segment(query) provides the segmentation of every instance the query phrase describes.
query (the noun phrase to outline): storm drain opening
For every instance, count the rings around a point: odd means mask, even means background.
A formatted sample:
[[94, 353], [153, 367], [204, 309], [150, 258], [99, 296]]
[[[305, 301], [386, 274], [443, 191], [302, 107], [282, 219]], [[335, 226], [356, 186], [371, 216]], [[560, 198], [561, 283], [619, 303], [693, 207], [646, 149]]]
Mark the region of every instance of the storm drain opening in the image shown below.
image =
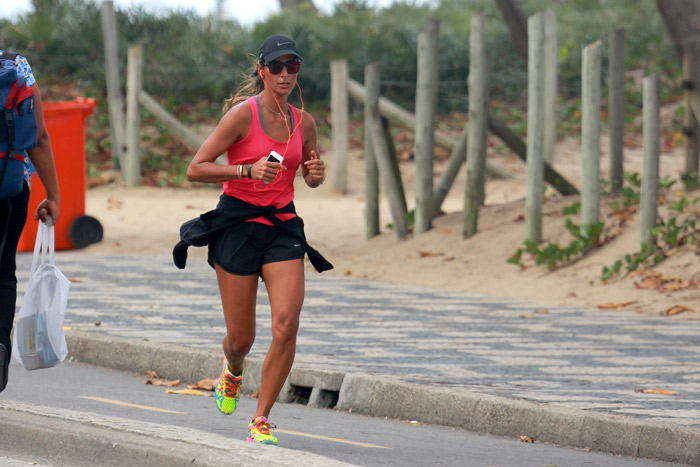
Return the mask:
[[338, 402], [339, 396], [339, 391], [336, 391], [320, 389], [316, 403], [316, 406], [320, 408], [334, 408]]
[[334, 408], [338, 402], [339, 396], [339, 391], [328, 390], [319, 388], [315, 388], [291, 385], [291, 388], [289, 400], [292, 403], [296, 403], [316, 408]]
[[304, 405], [308, 405], [311, 394], [313, 388], [309, 387], [296, 386], [292, 385], [291, 388], [291, 393], [290, 398], [292, 403], [298, 403]]

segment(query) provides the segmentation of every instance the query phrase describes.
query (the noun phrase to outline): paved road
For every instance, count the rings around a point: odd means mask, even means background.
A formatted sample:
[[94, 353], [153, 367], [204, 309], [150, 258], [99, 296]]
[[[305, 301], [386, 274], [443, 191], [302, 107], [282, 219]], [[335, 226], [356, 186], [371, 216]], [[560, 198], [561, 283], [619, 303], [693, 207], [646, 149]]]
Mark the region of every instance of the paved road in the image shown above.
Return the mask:
[[[399, 286], [307, 272], [307, 294], [300, 328], [296, 363], [324, 368], [400, 377], [403, 381], [462, 388], [475, 392], [660, 421], [700, 431], [700, 322], [670, 319], [591, 309], [548, 308], [528, 303], [474, 295]], [[154, 342], [186, 345], [201, 349], [219, 349], [224, 325], [214, 273], [205, 263], [190, 260], [185, 270], [175, 269], [169, 258], [134, 256], [96, 256], [58, 252], [57, 264], [72, 281], [66, 325], [76, 329]], [[251, 356], [263, 357], [270, 339], [268, 302], [262, 282], [258, 297], [258, 332]], [[636, 389], [662, 388], [680, 392], [676, 397], [637, 393]], [[31, 255], [19, 255], [20, 270], [27, 271]], [[27, 285], [26, 271], [19, 284]]]
[[[542, 465], [576, 467], [603, 465], [607, 467], [669, 467], [673, 464], [557, 447], [541, 443], [524, 443], [516, 439], [507, 439], [448, 428], [373, 417], [362, 417], [340, 411], [310, 408], [297, 404], [276, 404], [271, 418], [279, 427], [277, 434], [283, 447], [297, 452], [310, 453], [352, 464], [372, 467], [454, 465], [516, 467], [537, 467]], [[181, 439], [197, 444], [203, 435], [244, 440], [247, 422], [254, 414], [256, 400], [243, 396], [236, 414], [224, 416], [215, 409], [213, 397], [167, 394], [165, 388], [143, 384], [147, 377], [68, 362], [48, 370], [27, 372], [14, 363], [12, 370], [12, 383], [1, 396], [0, 408], [40, 413], [49, 412], [58, 417], [79, 414], [82, 424], [99, 424], [117, 418], [131, 429], [147, 430], [153, 437], [178, 435]], [[50, 378], [54, 390], [47, 391], [43, 382]], [[25, 453], [28, 460], [32, 458], [31, 453]], [[34, 452], [34, 460], [40, 460]]]
[[[337, 407], [397, 418], [421, 420], [507, 436], [534, 433], [552, 443], [676, 462], [700, 465], [700, 392], [697, 383], [700, 378], [700, 322], [588, 309], [548, 308], [529, 303], [482, 296], [400, 286], [309, 272], [296, 359], [290, 389], [309, 388], [305, 396], [313, 405], [334, 394]], [[224, 325], [214, 273], [204, 262], [191, 260], [186, 271], [177, 270], [167, 257], [86, 255], [75, 252], [59, 252], [56, 262], [72, 281], [67, 322], [79, 360], [124, 369], [159, 363], [166, 372], [177, 359], [189, 362], [180, 377], [187, 378], [206, 368], [207, 377], [216, 377]], [[258, 294], [257, 340], [248, 363], [261, 362], [270, 340], [269, 309], [263, 283]], [[26, 284], [31, 255], [20, 255], [20, 284]], [[641, 393], [636, 390], [656, 388], [678, 391], [679, 395], [667, 396]], [[117, 351], [139, 358], [133, 362], [122, 362]]]

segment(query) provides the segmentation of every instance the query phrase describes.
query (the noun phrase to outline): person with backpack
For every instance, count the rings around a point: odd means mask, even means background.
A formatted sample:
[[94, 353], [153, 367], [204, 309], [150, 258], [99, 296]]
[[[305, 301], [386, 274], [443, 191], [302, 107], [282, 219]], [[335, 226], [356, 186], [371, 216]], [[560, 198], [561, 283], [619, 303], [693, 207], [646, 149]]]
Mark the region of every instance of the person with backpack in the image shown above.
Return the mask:
[[[49, 135], [45, 127], [41, 93], [26, 57], [0, 50], [0, 76], [16, 78], [1, 80], [0, 85], [0, 96], [10, 96], [5, 102], [0, 102], [4, 114], [0, 120], [0, 311], [0, 393], [7, 386], [11, 348], [10, 339], [15, 313], [17, 292], [16, 261], [17, 246], [26, 221], [30, 189], [30, 160], [46, 191], [46, 197], [38, 206], [34, 216], [35, 220], [57, 222], [60, 212], [60, 196], [57, 175]], [[4, 189], [14, 176], [20, 177], [19, 194]], [[17, 175], [14, 170], [8, 169], [12, 160], [21, 160], [21, 165]]]
[[[304, 258], [307, 253], [312, 265], [320, 272], [333, 268], [305, 239], [303, 222], [296, 214], [294, 206], [294, 181], [299, 168], [305, 183], [312, 188], [320, 186], [325, 178], [324, 163], [320, 160], [315, 119], [307, 112], [288, 105], [288, 98], [296, 86], [301, 63], [301, 57], [292, 38], [274, 34], [262, 43], [254, 70], [224, 107], [224, 114], [218, 125], [196, 153], [187, 170], [187, 180], [208, 183], [223, 183], [223, 191], [216, 209], [185, 223], [181, 228], [181, 240], [173, 250], [174, 263], [182, 269], [185, 265], [187, 247], [209, 245], [208, 262], [216, 270], [226, 327], [223, 343], [224, 355], [221, 374], [215, 389], [215, 405], [223, 414], [232, 414], [238, 406], [240, 389], [246, 368], [246, 357], [255, 341], [256, 323], [256, 301], [259, 277], [265, 283], [270, 302], [272, 339], [263, 365], [256, 413], [248, 425], [247, 442], [277, 445], [279, 440], [270, 432], [275, 426], [268, 421], [269, 414], [291, 370], [295, 355], [297, 334], [305, 290]], [[223, 153], [227, 154], [228, 165], [219, 165], [215, 161]]]

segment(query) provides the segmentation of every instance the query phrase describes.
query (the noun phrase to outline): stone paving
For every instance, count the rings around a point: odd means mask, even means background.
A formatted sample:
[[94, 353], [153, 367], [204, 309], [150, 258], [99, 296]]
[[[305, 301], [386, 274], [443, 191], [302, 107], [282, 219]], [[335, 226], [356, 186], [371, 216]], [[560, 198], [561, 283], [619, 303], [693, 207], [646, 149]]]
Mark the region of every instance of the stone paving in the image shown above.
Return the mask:
[[[392, 376], [410, 382], [461, 388], [473, 392], [653, 420], [700, 431], [700, 322], [581, 308], [547, 308], [522, 301], [394, 285], [308, 271], [307, 290], [298, 342], [296, 363], [322, 369]], [[86, 255], [73, 252], [57, 252], [56, 263], [72, 282], [65, 325], [75, 329], [160, 343], [177, 344], [204, 349], [219, 349], [225, 328], [214, 271], [204, 262], [191, 259], [185, 270], [178, 270], [168, 257]], [[263, 282], [258, 293], [257, 339], [251, 355], [263, 358], [270, 341], [269, 306]], [[19, 254], [18, 259], [19, 301], [26, 286], [32, 254]], [[641, 394], [635, 390], [658, 388], [677, 391], [680, 395]]]

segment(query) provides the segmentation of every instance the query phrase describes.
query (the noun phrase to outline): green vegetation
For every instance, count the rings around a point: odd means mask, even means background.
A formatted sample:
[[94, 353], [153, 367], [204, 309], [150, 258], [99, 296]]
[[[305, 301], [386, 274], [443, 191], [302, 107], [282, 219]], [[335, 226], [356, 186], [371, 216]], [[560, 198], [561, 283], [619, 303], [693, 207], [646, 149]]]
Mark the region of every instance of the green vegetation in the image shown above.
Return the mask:
[[[295, 38], [305, 60], [299, 80], [306, 106], [315, 113], [322, 135], [327, 121], [330, 87], [329, 61], [341, 58], [348, 60], [350, 77], [362, 82], [366, 63], [377, 61], [382, 65], [382, 95], [409, 109], [414, 108], [417, 39], [428, 15], [440, 20], [439, 94], [438, 109], [442, 119], [454, 112], [465, 113], [468, 101], [466, 80], [469, 64], [469, 27], [472, 14], [483, 12], [486, 23], [486, 42], [491, 58], [491, 90], [493, 110], [517, 132], [525, 134], [526, 63], [514, 50], [508, 30], [493, 0], [441, 0], [420, 4], [405, 0], [377, 10], [360, 0], [339, 3], [330, 15], [302, 11], [279, 13], [249, 27], [230, 20], [217, 23], [188, 11], [172, 11], [158, 16], [138, 8], [116, 9], [119, 59], [124, 87], [128, 47], [137, 44], [144, 45], [144, 88], [183, 121], [192, 124], [214, 122], [220, 115], [222, 102], [234, 90], [241, 77], [248, 72], [261, 41], [272, 33], [285, 33]], [[37, 2], [39, 12], [0, 21], [0, 45], [28, 56], [49, 100], [71, 98], [76, 87], [82, 96], [98, 98], [99, 104], [88, 130], [89, 138], [99, 134], [108, 135], [106, 113], [106, 91], [100, 2], [96, 0], [57, 0]], [[626, 28], [626, 66], [643, 72], [660, 71], [674, 79], [681, 71], [674, 49], [653, 0], [617, 0], [613, 2], [582, 0], [559, 2], [548, 0], [530, 0], [522, 3], [527, 15], [549, 8], [558, 15], [560, 42], [560, 133], [576, 133], [580, 123], [580, 74], [582, 46], [600, 39], [606, 45], [609, 32], [617, 27]], [[143, 164], [150, 172], [144, 174], [146, 180], [154, 180], [154, 171], [172, 172], [168, 165], [180, 166], [184, 148]], [[96, 174], [109, 160], [109, 139], [107, 135], [87, 152], [89, 169]], [[638, 85], [629, 84], [627, 105], [636, 110], [642, 103]], [[177, 179], [167, 179], [166, 184], [178, 185]], [[291, 102], [300, 103], [296, 92]], [[354, 106], [353, 115], [361, 115]]]
[[[608, 217], [614, 221], [606, 225], [603, 221], [585, 229], [573, 222], [570, 216], [579, 216], [580, 202], [576, 202], [562, 209], [562, 214], [565, 218], [565, 226], [573, 239], [564, 246], [551, 242], [539, 244], [530, 240], [525, 240], [524, 245], [508, 258], [507, 262], [525, 268], [524, 255], [528, 255], [535, 265], [544, 265], [550, 270], [571, 264], [584, 256], [591, 251], [608, 243], [615, 237], [638, 210], [641, 191], [641, 179], [639, 173], [625, 173], [624, 178], [626, 183], [622, 189], [610, 203], [611, 213]], [[651, 240], [642, 244], [639, 252], [626, 255], [609, 266], [603, 266], [601, 273], [601, 282], [606, 283], [629, 274], [639, 269], [653, 267], [672, 255], [674, 249], [687, 245], [697, 245], [700, 240], [700, 223], [699, 218], [700, 196], [696, 196], [691, 199], [688, 195], [694, 188], [695, 179], [683, 179], [684, 190], [673, 193], [672, 189], [679, 180], [664, 177], [659, 182], [659, 204], [667, 206], [670, 216], [666, 219], [660, 217], [656, 225], [651, 231]], [[609, 182], [603, 180], [601, 184], [604, 192]], [[675, 195], [676, 199], [671, 202], [670, 198]]]
[[577, 201], [571, 205], [563, 208], [562, 213], [565, 217], [565, 226], [572, 238], [568, 244], [561, 246], [557, 242], [540, 243], [527, 239], [523, 242], [525, 248], [520, 248], [506, 261], [522, 268], [526, 267], [523, 261], [523, 253], [530, 255], [536, 265], [545, 265], [551, 271], [562, 265], [568, 264], [584, 256], [602, 243], [600, 238], [605, 237], [605, 224], [601, 222], [583, 227], [574, 223], [570, 216], [577, 216], [580, 210], [580, 202]]
[[[693, 209], [700, 203], [700, 195], [690, 199], [687, 195], [687, 191], [678, 191], [676, 193], [677, 200], [667, 205], [672, 216], [666, 219], [660, 218], [651, 232], [651, 240], [642, 244], [639, 252], [625, 255], [623, 259], [615, 261], [612, 265], [603, 267], [601, 273], [601, 281], [607, 283], [619, 277], [623, 277], [641, 268], [644, 269], [655, 266], [667, 258], [673, 255], [673, 250], [683, 246], [697, 244], [700, 239], [700, 224], [698, 220], [698, 211]], [[660, 182], [661, 193], [659, 198], [661, 203], [667, 203], [670, 190], [677, 181], [666, 178]]]

